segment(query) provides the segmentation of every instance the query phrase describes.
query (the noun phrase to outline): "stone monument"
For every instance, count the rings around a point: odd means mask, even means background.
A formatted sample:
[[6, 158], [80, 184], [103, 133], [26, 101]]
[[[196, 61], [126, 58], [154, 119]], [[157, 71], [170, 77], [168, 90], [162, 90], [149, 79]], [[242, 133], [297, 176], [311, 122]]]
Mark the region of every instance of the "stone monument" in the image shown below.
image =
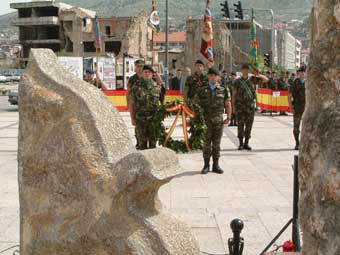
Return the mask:
[[131, 255], [200, 254], [198, 246], [189, 226], [172, 216], [161, 212], [157, 192], [161, 186], [181, 174], [176, 154], [168, 149], [162, 148], [140, 152], [134, 149], [124, 122], [110, 101], [104, 96], [100, 90], [68, 73], [59, 63], [52, 51], [47, 49], [31, 49], [28, 68], [21, 81], [19, 88], [19, 140], [18, 165], [20, 208], [20, 254], [25, 255], [45, 255], [49, 254], [62, 255]]
[[301, 145], [299, 161], [300, 188], [301, 192], [300, 207], [300, 219], [303, 235], [303, 242], [302, 255], [340, 255], [340, 249], [340, 0], [315, 0], [311, 18], [311, 49], [310, 62], [308, 67], [306, 96], [307, 102], [303, 118], [303, 126], [301, 136]]

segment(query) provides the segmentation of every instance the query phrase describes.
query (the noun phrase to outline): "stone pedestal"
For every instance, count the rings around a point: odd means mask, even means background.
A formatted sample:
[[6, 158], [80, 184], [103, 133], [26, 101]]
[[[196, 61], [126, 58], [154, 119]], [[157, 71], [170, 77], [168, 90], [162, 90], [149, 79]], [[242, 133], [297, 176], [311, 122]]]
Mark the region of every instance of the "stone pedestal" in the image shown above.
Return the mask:
[[19, 140], [18, 165], [20, 208], [20, 255], [45, 255], [49, 254], [64, 255], [105, 255], [172, 254], [177, 255], [200, 254], [199, 249], [189, 226], [170, 215], [165, 214], [161, 211], [157, 193], [161, 186], [180, 174], [177, 156], [174, 152], [164, 148], [137, 152], [130, 141], [126, 125], [112, 104], [99, 89], [92, 85], [76, 78], [62, 67], [51, 50], [43, 49], [32, 49], [27, 70], [19, 86]]

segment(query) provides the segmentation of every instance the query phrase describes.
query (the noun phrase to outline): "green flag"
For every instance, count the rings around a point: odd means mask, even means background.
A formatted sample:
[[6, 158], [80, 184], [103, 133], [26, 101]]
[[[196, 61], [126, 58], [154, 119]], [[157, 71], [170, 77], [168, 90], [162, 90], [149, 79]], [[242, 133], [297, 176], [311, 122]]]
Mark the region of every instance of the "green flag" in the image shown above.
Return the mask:
[[256, 29], [254, 13], [254, 9], [252, 9], [252, 16], [251, 33], [251, 42], [250, 55], [252, 59], [251, 62], [254, 67], [258, 68], [258, 60], [257, 56], [259, 44], [256, 37]]

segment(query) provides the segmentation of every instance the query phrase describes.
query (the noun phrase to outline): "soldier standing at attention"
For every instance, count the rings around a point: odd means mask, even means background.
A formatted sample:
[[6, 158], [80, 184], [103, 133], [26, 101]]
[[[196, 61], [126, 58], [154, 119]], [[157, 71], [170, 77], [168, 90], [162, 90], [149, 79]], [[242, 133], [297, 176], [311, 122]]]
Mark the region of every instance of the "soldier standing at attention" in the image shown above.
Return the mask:
[[[230, 79], [228, 83], [228, 87], [230, 92], [232, 92], [232, 90], [234, 83], [237, 78], [237, 76], [235, 72], [232, 72], [231, 75]], [[231, 121], [230, 126], [237, 126], [237, 120], [236, 115], [234, 111], [235, 110], [232, 110]]]
[[131, 92], [134, 85], [141, 79], [142, 79], [142, 75], [143, 71], [144, 61], [140, 59], [141, 60], [136, 60], [134, 63], [135, 67], [135, 71], [136, 73], [132, 76], [130, 78], [127, 85], [127, 95], [126, 97], [128, 109], [129, 109], [131, 118], [132, 125], [136, 125], [135, 113], [134, 108], [134, 103], [132, 99]]
[[305, 107], [305, 69], [306, 68], [302, 67], [301, 68], [297, 70], [297, 77], [289, 88], [288, 99], [289, 105], [294, 115], [293, 119], [294, 125], [293, 132], [296, 143], [295, 150], [299, 150], [299, 137], [300, 129], [299, 131], [302, 115], [303, 114]]
[[263, 82], [267, 82], [268, 78], [260, 74], [255, 76], [251, 79], [248, 78], [249, 70], [249, 64], [242, 64], [242, 76], [234, 82], [232, 100], [232, 108], [236, 113], [238, 124], [238, 131], [239, 145], [238, 150], [246, 149], [247, 150], [251, 150], [251, 147], [249, 145], [249, 140], [251, 136], [251, 132], [254, 119], [255, 112], [256, 106], [256, 93], [255, 86], [252, 81], [259, 78], [263, 80]]
[[[133, 126], [135, 126], [136, 126], [136, 114], [134, 106], [134, 103], [131, 95], [132, 87], [139, 82], [142, 78], [143, 69], [144, 65], [144, 60], [140, 59], [138, 60], [136, 60], [134, 64], [135, 66], [135, 71], [136, 73], [132, 76], [130, 78], [127, 85], [127, 96], [126, 94], [127, 105], [130, 112], [131, 121]], [[138, 141], [137, 138], [137, 134], [138, 130], [135, 127], [135, 131], [136, 141], [137, 139], [136, 149], [140, 148], [139, 147]]]
[[[197, 92], [195, 95], [195, 100], [197, 100], [204, 114], [205, 123], [207, 127], [207, 130], [205, 142], [203, 149], [204, 166], [201, 173], [206, 175], [209, 171], [210, 163], [210, 159], [212, 156], [213, 162], [212, 172], [222, 174], [223, 172], [219, 165], [221, 139], [223, 132], [223, 125], [229, 123], [231, 115], [230, 93], [228, 87], [221, 84], [221, 78], [218, 70], [214, 68], [210, 68], [208, 72], [208, 83], [205, 84], [197, 88]], [[225, 108], [228, 116], [224, 122], [223, 115]]]
[[160, 102], [161, 88], [153, 79], [154, 72], [151, 66], [144, 65], [142, 74], [142, 78], [132, 87], [131, 94], [131, 99], [133, 100], [136, 117], [136, 135], [137, 143], [140, 147], [136, 148], [141, 150], [155, 148], [156, 146], [156, 137], [155, 126], [153, 125], [153, 121], [154, 115], [157, 111], [158, 103]]
[[192, 100], [193, 99], [198, 87], [206, 85], [208, 82], [208, 78], [206, 74], [204, 73], [204, 69], [205, 67], [203, 61], [199, 60], [197, 60], [195, 66], [196, 72], [190, 77], [188, 77], [185, 85], [184, 98], [187, 99], [187, 98]]

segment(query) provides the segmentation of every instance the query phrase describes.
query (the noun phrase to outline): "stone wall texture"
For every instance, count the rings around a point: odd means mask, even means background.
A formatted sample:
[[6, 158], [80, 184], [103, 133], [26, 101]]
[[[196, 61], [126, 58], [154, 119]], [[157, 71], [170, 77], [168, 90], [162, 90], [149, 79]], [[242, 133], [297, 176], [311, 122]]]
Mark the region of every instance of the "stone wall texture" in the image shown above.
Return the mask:
[[174, 217], [161, 212], [157, 193], [160, 187], [176, 176], [181, 175], [177, 157], [173, 151], [163, 148], [138, 152], [133, 148], [125, 123], [109, 100], [95, 87], [69, 74], [59, 63], [52, 51], [47, 49], [31, 49], [29, 64], [19, 86], [19, 139], [18, 166], [20, 205], [20, 253], [24, 255], [68, 254], [72, 255], [81, 254], [105, 255], [146, 254], [151, 255], [176, 254], [199, 254], [198, 245], [188, 226]]
[[300, 204], [300, 219], [303, 235], [303, 255], [340, 255], [340, 96], [340, 0], [315, 0], [311, 18], [311, 52], [307, 82], [307, 107], [303, 117], [303, 125], [301, 137], [301, 145], [299, 161], [299, 170], [301, 195]]

